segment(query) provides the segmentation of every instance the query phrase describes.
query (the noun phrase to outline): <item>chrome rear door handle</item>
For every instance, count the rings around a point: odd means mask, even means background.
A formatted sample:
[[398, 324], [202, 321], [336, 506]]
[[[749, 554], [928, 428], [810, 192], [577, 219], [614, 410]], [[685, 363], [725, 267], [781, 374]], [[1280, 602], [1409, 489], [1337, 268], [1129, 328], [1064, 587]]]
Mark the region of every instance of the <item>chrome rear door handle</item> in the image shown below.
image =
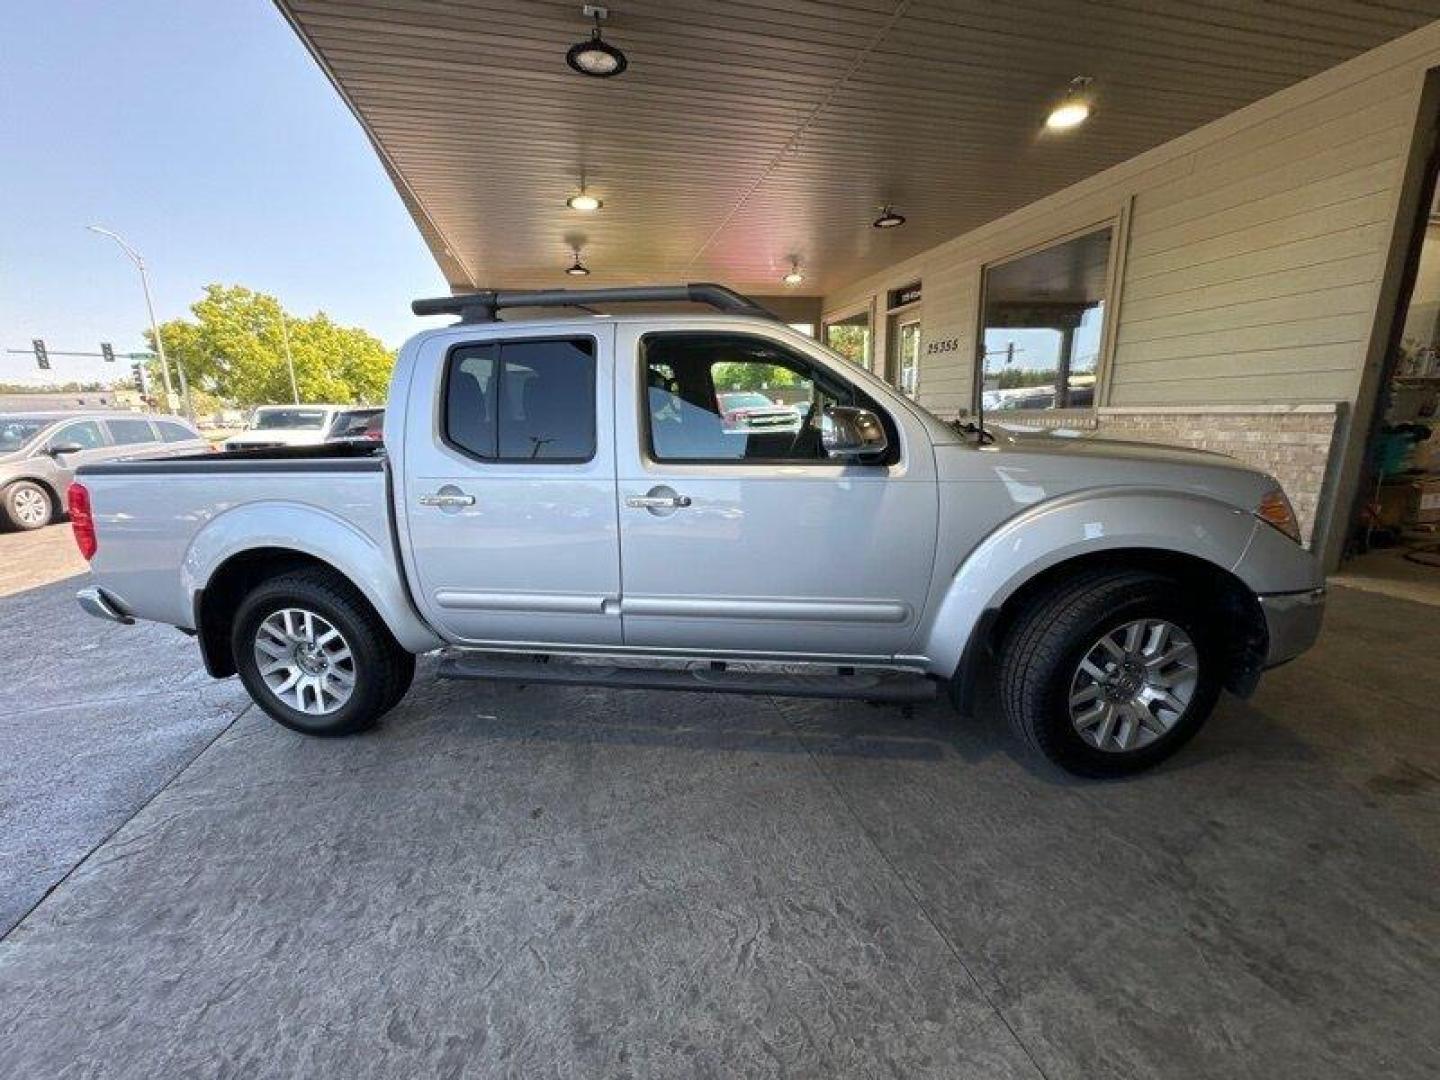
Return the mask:
[[669, 509], [689, 507], [692, 501], [690, 497], [684, 495], [662, 496], [648, 496], [627, 497], [626, 504], [630, 508], [651, 509]]
[[431, 493], [419, 496], [418, 502], [424, 506], [447, 507], [461, 507], [474, 505], [476, 501], [474, 495], [447, 493]]

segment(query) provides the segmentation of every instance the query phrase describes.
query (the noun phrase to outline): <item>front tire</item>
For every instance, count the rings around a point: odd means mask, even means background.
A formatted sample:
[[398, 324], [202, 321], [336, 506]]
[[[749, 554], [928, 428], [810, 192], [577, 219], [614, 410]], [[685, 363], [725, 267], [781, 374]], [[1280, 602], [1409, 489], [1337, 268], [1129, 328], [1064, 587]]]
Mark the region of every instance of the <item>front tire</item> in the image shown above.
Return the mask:
[[251, 698], [272, 718], [295, 731], [318, 736], [348, 735], [368, 729], [403, 696], [413, 676], [416, 659], [396, 642], [386, 626], [355, 587], [333, 571], [316, 568], [281, 575], [260, 584], [241, 601], [233, 623], [231, 646], [236, 668]]
[[1097, 571], [1064, 582], [1029, 600], [1018, 616], [1003, 646], [1000, 682], [1002, 703], [1010, 724], [1025, 742], [1068, 773], [1095, 778], [1119, 777], [1150, 768], [1172, 755], [1194, 736], [1213, 709], [1221, 689], [1223, 652], [1203, 602], [1174, 579], [1142, 572]]
[[0, 495], [0, 506], [6, 522], [11, 528], [19, 530], [35, 530], [50, 524], [55, 518], [55, 503], [50, 491], [41, 484], [28, 480], [18, 480], [8, 485]]

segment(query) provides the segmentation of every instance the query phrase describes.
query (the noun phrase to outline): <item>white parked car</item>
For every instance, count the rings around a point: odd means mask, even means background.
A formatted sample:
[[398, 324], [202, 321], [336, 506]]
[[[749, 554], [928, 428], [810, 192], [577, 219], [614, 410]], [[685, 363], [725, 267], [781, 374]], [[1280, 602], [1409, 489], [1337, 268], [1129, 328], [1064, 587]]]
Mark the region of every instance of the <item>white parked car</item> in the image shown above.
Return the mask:
[[221, 447], [227, 451], [269, 449], [287, 447], [320, 445], [325, 442], [338, 416], [347, 410], [347, 406], [331, 404], [260, 406], [253, 411], [244, 431], [226, 440]]

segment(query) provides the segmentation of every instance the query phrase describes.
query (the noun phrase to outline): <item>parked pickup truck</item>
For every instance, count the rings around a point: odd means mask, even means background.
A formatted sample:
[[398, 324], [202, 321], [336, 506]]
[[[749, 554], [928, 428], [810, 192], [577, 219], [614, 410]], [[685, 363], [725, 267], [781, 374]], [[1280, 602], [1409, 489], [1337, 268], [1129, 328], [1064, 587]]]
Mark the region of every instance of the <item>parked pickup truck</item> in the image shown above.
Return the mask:
[[[1262, 672], [1311, 646], [1322, 621], [1323, 576], [1275, 479], [1219, 455], [1095, 439], [1010, 435], [947, 423], [740, 296], [715, 285], [577, 291], [489, 292], [415, 303], [416, 313], [456, 312], [459, 324], [418, 334], [399, 353], [380, 446], [268, 450], [85, 466], [69, 495], [75, 534], [94, 576], [78, 598], [87, 611], [122, 623], [157, 619], [194, 634], [212, 676], [238, 674], [255, 701], [281, 724], [316, 736], [369, 728], [407, 692], [418, 654], [443, 649], [438, 674], [449, 678], [850, 698], [903, 704], [945, 693], [966, 713], [986, 672], [996, 678], [1003, 711], [1025, 741], [1067, 770], [1093, 777], [1128, 773], [1159, 762], [1196, 733], [1224, 688], [1247, 695]], [[798, 425], [737, 431], [723, 419], [722, 395], [742, 386], [783, 386], [803, 419]], [[684, 313], [497, 321], [498, 310], [690, 299]]]

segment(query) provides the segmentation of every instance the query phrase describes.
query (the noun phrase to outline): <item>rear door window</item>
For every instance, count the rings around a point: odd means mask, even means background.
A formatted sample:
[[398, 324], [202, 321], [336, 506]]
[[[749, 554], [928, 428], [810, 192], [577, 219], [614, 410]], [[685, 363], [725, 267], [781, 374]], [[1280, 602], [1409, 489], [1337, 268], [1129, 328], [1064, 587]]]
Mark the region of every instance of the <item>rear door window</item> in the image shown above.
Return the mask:
[[148, 420], [138, 419], [107, 419], [107, 424], [117, 444], [126, 445], [155, 442], [157, 437]]
[[594, 458], [596, 435], [595, 394], [595, 342], [590, 337], [495, 343], [460, 347], [452, 352], [446, 377], [445, 437], [452, 446], [471, 456], [485, 460], [513, 462], [585, 462]]
[[178, 423], [163, 420], [154, 422], [164, 442], [178, 442], [193, 441], [201, 438], [198, 434]]

